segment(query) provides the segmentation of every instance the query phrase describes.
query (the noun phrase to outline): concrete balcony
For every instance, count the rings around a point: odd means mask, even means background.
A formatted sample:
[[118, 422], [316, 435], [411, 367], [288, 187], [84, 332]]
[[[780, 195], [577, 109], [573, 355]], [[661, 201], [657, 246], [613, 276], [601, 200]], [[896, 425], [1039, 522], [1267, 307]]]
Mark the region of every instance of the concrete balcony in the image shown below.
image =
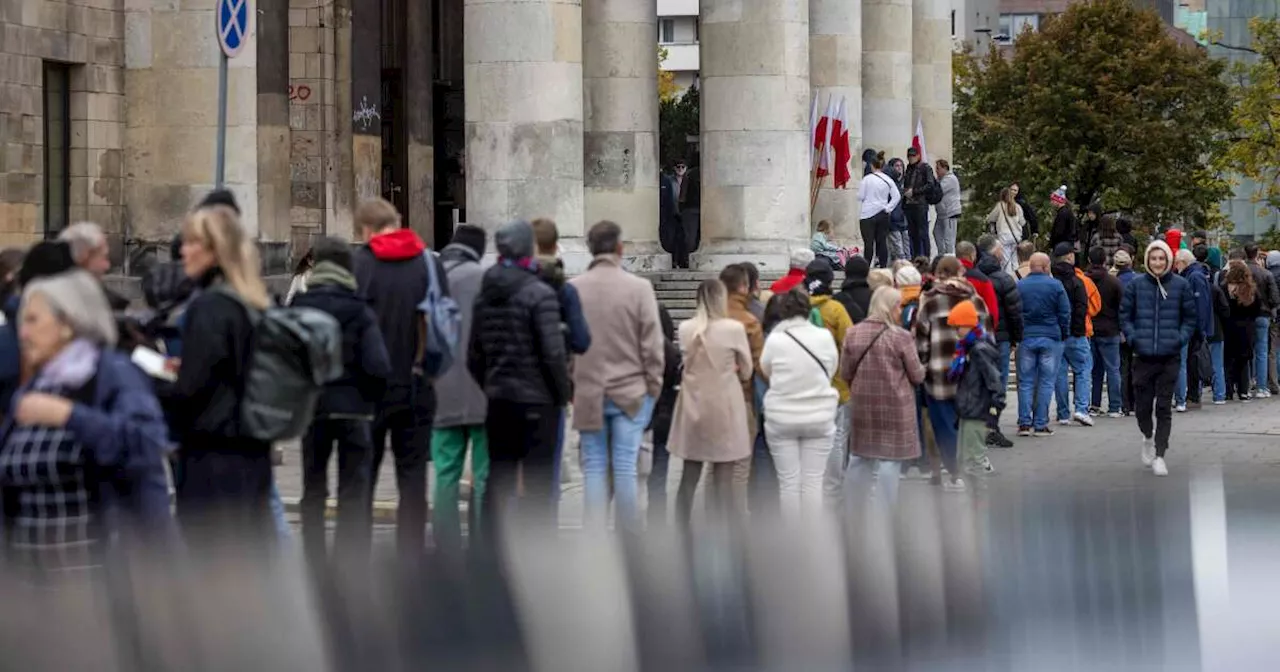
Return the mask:
[[698, 71], [700, 59], [699, 52], [700, 48], [697, 43], [673, 43], [660, 45], [667, 50], [667, 59], [659, 66], [664, 70], [677, 72], [684, 71]]
[[660, 17], [683, 16], [697, 16], [699, 13], [699, 0], [657, 0], [657, 15]]

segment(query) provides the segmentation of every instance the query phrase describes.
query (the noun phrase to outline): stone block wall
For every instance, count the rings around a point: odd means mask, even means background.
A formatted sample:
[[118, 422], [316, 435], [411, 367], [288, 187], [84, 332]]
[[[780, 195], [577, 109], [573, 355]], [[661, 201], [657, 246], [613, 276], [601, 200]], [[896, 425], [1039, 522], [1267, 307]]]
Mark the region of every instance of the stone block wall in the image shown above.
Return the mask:
[[103, 225], [117, 244], [122, 237], [124, 214], [121, 153], [124, 127], [124, 0], [0, 0], [0, 246], [25, 246], [45, 236], [45, 127], [44, 64], [47, 60], [68, 65], [70, 100], [69, 221], [92, 220]]

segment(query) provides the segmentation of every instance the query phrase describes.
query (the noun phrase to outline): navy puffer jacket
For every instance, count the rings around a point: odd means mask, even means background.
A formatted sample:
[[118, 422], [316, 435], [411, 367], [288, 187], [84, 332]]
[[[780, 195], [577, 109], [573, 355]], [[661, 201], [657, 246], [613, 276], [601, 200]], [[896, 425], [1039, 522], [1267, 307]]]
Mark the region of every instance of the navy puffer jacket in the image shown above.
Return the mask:
[[1143, 274], [1135, 278], [1125, 286], [1121, 306], [1121, 323], [1125, 339], [1139, 356], [1179, 356], [1182, 345], [1189, 342], [1197, 326], [1197, 307], [1193, 289], [1186, 279], [1170, 271], [1157, 280], [1149, 274]]

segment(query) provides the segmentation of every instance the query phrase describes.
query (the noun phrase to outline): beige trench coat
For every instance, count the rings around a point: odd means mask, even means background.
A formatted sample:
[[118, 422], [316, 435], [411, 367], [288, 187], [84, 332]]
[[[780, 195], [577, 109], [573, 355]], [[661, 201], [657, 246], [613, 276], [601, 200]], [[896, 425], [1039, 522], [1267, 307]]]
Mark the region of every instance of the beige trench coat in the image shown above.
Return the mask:
[[701, 337], [693, 338], [693, 320], [684, 322], [679, 328], [679, 339], [684, 358], [684, 371], [668, 442], [669, 452], [682, 459], [703, 462], [731, 462], [749, 457], [752, 449], [746, 402], [740, 391], [743, 382], [749, 380], [753, 373], [751, 350], [743, 324], [731, 319], [720, 319], [712, 322]]

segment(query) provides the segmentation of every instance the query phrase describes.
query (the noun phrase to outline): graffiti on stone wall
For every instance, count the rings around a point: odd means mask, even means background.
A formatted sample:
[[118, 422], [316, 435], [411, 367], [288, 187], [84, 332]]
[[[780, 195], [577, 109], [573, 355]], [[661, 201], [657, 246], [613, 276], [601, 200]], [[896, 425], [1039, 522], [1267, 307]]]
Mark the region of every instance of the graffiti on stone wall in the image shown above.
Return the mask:
[[375, 120], [380, 121], [381, 117], [376, 105], [371, 105], [368, 101], [366, 96], [362, 96], [359, 107], [355, 111], [352, 118], [354, 124], [358, 125], [362, 131], [368, 131]]
[[289, 101], [306, 101], [311, 97], [312, 91], [310, 87], [304, 84], [302, 85], [289, 85], [288, 90]]

